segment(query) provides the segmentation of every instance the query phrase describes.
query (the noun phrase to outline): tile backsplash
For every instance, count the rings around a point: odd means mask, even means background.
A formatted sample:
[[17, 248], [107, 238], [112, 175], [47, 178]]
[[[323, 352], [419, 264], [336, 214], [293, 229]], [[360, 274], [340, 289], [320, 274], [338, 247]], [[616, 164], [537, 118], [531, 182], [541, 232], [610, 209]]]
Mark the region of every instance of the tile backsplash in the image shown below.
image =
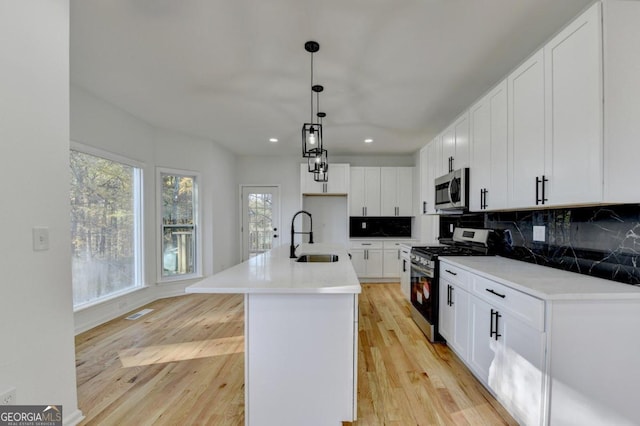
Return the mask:
[[[640, 204], [632, 204], [545, 210], [501, 212], [483, 213], [485, 228], [504, 230], [506, 236], [504, 246], [499, 249], [500, 255], [528, 262], [640, 286], [640, 269], [637, 264], [640, 259]], [[448, 230], [451, 223], [462, 225], [470, 220], [477, 223], [478, 214], [472, 214], [441, 219], [441, 235]], [[544, 242], [533, 241], [533, 226], [545, 226]]]

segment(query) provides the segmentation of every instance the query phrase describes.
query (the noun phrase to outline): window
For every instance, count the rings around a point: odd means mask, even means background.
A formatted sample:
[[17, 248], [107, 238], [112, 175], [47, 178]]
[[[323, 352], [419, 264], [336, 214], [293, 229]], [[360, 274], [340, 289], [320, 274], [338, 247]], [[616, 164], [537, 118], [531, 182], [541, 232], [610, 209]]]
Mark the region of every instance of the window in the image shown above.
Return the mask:
[[196, 275], [198, 271], [198, 261], [197, 214], [197, 177], [194, 173], [163, 169], [159, 170], [161, 213], [161, 254], [160, 259], [161, 271], [160, 276], [161, 280], [181, 279], [192, 275]]
[[114, 160], [112, 155], [89, 149], [83, 151], [72, 149], [70, 153], [71, 188], [70, 198], [71, 210], [71, 236], [73, 299], [75, 308], [107, 298], [121, 292], [142, 286], [141, 249], [141, 210], [140, 206], [142, 169], [124, 159]]

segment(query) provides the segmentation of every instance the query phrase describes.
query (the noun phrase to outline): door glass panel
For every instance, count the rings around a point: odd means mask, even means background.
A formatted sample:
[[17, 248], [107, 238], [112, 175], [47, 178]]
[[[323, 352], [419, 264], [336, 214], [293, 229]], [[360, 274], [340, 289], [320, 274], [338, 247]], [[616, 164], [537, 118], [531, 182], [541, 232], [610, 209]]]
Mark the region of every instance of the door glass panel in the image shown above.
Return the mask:
[[271, 249], [272, 248], [273, 228], [273, 197], [271, 193], [252, 193], [248, 193], [248, 205], [249, 253], [249, 257], [253, 257]]

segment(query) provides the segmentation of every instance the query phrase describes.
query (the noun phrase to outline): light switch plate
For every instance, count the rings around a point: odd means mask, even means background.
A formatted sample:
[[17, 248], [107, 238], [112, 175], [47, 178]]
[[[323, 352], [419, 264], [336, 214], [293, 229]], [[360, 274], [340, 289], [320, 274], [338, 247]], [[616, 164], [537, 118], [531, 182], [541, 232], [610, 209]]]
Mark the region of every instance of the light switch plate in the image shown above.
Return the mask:
[[545, 242], [546, 227], [544, 226], [533, 226], [533, 241], [541, 242]]
[[49, 231], [48, 227], [35, 227], [32, 229], [33, 243], [33, 251], [44, 251], [49, 249]]

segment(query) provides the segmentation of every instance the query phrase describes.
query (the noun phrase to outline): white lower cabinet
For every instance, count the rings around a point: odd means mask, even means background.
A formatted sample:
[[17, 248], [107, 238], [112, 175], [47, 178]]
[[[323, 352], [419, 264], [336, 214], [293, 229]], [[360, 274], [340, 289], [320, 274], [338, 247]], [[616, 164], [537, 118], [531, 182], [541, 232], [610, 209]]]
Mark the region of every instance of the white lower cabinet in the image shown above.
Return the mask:
[[394, 249], [383, 249], [383, 275], [381, 275], [385, 278], [392, 278], [396, 279], [400, 277], [400, 261], [401, 263], [400, 249]]
[[455, 266], [441, 262], [440, 268], [439, 287], [439, 332], [446, 340], [449, 346], [462, 358], [467, 358], [469, 346], [469, 295], [468, 291], [470, 287], [469, 273]]
[[359, 278], [377, 278], [382, 277], [383, 266], [382, 259], [383, 250], [379, 249], [363, 249], [360, 248], [356, 249], [351, 249], [352, 261], [356, 273]]
[[411, 294], [411, 274], [410, 270], [411, 266], [410, 261], [410, 257], [411, 245], [401, 245], [401, 264], [400, 268], [401, 280], [400, 278], [401, 286], [401, 290], [406, 299], [410, 302]]
[[640, 392], [640, 370], [636, 367], [640, 348], [640, 291], [637, 287], [503, 258], [468, 258], [442, 259], [440, 263], [440, 332], [448, 344], [479, 380], [520, 424], [529, 426], [602, 425], [637, 425], [640, 413], [637, 397]]
[[359, 278], [373, 278], [380, 279], [387, 278], [396, 282], [401, 279], [403, 269], [409, 270], [409, 266], [408, 262], [403, 264], [401, 249], [402, 243], [412, 242], [409, 240], [350, 240], [350, 251], [355, 271]]
[[450, 347], [461, 357], [466, 357], [469, 349], [469, 293], [460, 287], [445, 279], [440, 278], [440, 290], [439, 301], [440, 305], [439, 320], [439, 332], [445, 339]]
[[[440, 318], [439, 331], [453, 350], [467, 365], [477, 377], [522, 425], [541, 425], [543, 410], [545, 352], [545, 334], [541, 326], [544, 312], [543, 301], [512, 289], [441, 261], [440, 268]], [[523, 312], [512, 312], [521, 308]]]
[[470, 347], [469, 356], [467, 362], [478, 378], [483, 384], [487, 385], [489, 376], [489, 372], [495, 353], [491, 347], [491, 337], [489, 333], [491, 329], [491, 309], [489, 304], [473, 296], [469, 302], [470, 312], [470, 319], [472, 326], [472, 330], [470, 338]]
[[469, 305], [471, 313], [471, 342], [468, 363], [480, 381], [492, 391], [496, 397], [519, 422], [528, 425], [540, 425], [542, 420], [543, 373], [545, 366], [545, 334], [475, 296], [471, 296]]

